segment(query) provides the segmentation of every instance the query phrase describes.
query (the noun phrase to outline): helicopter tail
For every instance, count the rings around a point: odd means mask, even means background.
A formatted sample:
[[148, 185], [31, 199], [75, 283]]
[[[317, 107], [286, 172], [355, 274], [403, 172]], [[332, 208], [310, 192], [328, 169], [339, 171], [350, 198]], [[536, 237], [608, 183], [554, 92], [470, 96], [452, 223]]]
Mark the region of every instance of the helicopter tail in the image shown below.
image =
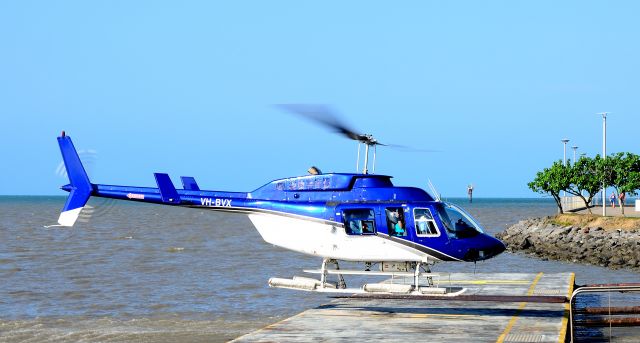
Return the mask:
[[84, 168], [76, 150], [70, 137], [66, 136], [64, 130], [61, 136], [57, 138], [60, 148], [70, 184], [61, 187], [64, 191], [69, 191], [70, 193], [60, 215], [58, 222], [61, 226], [65, 226], [70, 227], [74, 225], [81, 211], [87, 202], [92, 192], [92, 185]]

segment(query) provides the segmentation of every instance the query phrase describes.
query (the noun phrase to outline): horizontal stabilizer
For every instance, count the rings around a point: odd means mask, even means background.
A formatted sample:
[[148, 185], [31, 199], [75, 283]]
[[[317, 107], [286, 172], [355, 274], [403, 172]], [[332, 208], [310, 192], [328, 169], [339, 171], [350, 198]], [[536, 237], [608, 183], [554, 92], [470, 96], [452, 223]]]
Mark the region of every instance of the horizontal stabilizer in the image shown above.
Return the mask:
[[198, 191], [201, 190], [196, 182], [194, 177], [182, 176], [181, 175], [181, 180], [183, 185], [183, 189], [187, 190], [191, 190]]
[[162, 201], [166, 203], [180, 203], [180, 198], [168, 174], [164, 173], [154, 173], [157, 185], [161, 195]]

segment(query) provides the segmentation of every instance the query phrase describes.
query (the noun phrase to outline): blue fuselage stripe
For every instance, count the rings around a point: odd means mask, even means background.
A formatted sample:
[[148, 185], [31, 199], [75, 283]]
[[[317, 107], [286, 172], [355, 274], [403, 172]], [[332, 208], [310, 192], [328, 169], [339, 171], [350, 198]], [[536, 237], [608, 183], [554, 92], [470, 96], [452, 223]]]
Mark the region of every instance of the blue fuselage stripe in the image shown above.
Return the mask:
[[[280, 199], [261, 199], [253, 198], [252, 193], [193, 190], [177, 190], [179, 197], [179, 202], [168, 202], [163, 199], [158, 188], [92, 184], [92, 196], [111, 198], [117, 199], [197, 208], [238, 213], [267, 213], [297, 217], [302, 219], [322, 222], [332, 225], [344, 226], [340, 215], [342, 210], [350, 208], [376, 208], [384, 212], [383, 207], [393, 206], [397, 207], [404, 206], [409, 203], [413, 206], [430, 206], [431, 201], [399, 200], [385, 202], [348, 199], [344, 194], [336, 196], [334, 191], [321, 192], [327, 198], [332, 200], [311, 200], [312, 197], [303, 197], [304, 193], [300, 192], [298, 198], [294, 200]], [[448, 250], [449, 240], [446, 234], [425, 239], [412, 235], [402, 238], [389, 235], [386, 226], [386, 222], [382, 221], [376, 230], [379, 237], [389, 240], [445, 261], [463, 261], [464, 255]]]

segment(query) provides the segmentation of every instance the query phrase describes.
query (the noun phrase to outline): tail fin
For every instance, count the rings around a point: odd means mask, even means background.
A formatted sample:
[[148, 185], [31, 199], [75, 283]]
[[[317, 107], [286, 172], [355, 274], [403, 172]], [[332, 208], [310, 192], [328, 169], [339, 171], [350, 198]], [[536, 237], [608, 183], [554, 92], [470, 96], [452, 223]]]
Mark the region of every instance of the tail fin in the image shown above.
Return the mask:
[[92, 185], [84, 168], [70, 137], [66, 136], [63, 130], [61, 137], [57, 138], [70, 182], [70, 186], [63, 187], [63, 189], [71, 191], [57, 222], [62, 226], [73, 226], [79, 215], [82, 209], [87, 202], [92, 192]]
[[194, 177], [182, 176], [181, 175], [181, 179], [183, 186], [184, 190], [190, 190], [199, 191], [200, 189]]

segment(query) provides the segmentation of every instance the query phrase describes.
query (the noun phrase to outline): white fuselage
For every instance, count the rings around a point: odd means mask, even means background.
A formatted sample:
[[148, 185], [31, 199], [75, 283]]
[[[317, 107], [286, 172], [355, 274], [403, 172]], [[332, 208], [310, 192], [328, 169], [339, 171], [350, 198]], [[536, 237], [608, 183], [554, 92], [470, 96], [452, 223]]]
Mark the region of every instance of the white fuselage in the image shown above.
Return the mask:
[[319, 220], [314, 218], [294, 215], [287, 215], [275, 212], [248, 213], [248, 217], [266, 242], [297, 252], [339, 260], [354, 261], [373, 261], [377, 262], [390, 261], [402, 261], [431, 262], [439, 260], [424, 252], [409, 246], [388, 239], [381, 232], [376, 235], [347, 235], [342, 223]]

